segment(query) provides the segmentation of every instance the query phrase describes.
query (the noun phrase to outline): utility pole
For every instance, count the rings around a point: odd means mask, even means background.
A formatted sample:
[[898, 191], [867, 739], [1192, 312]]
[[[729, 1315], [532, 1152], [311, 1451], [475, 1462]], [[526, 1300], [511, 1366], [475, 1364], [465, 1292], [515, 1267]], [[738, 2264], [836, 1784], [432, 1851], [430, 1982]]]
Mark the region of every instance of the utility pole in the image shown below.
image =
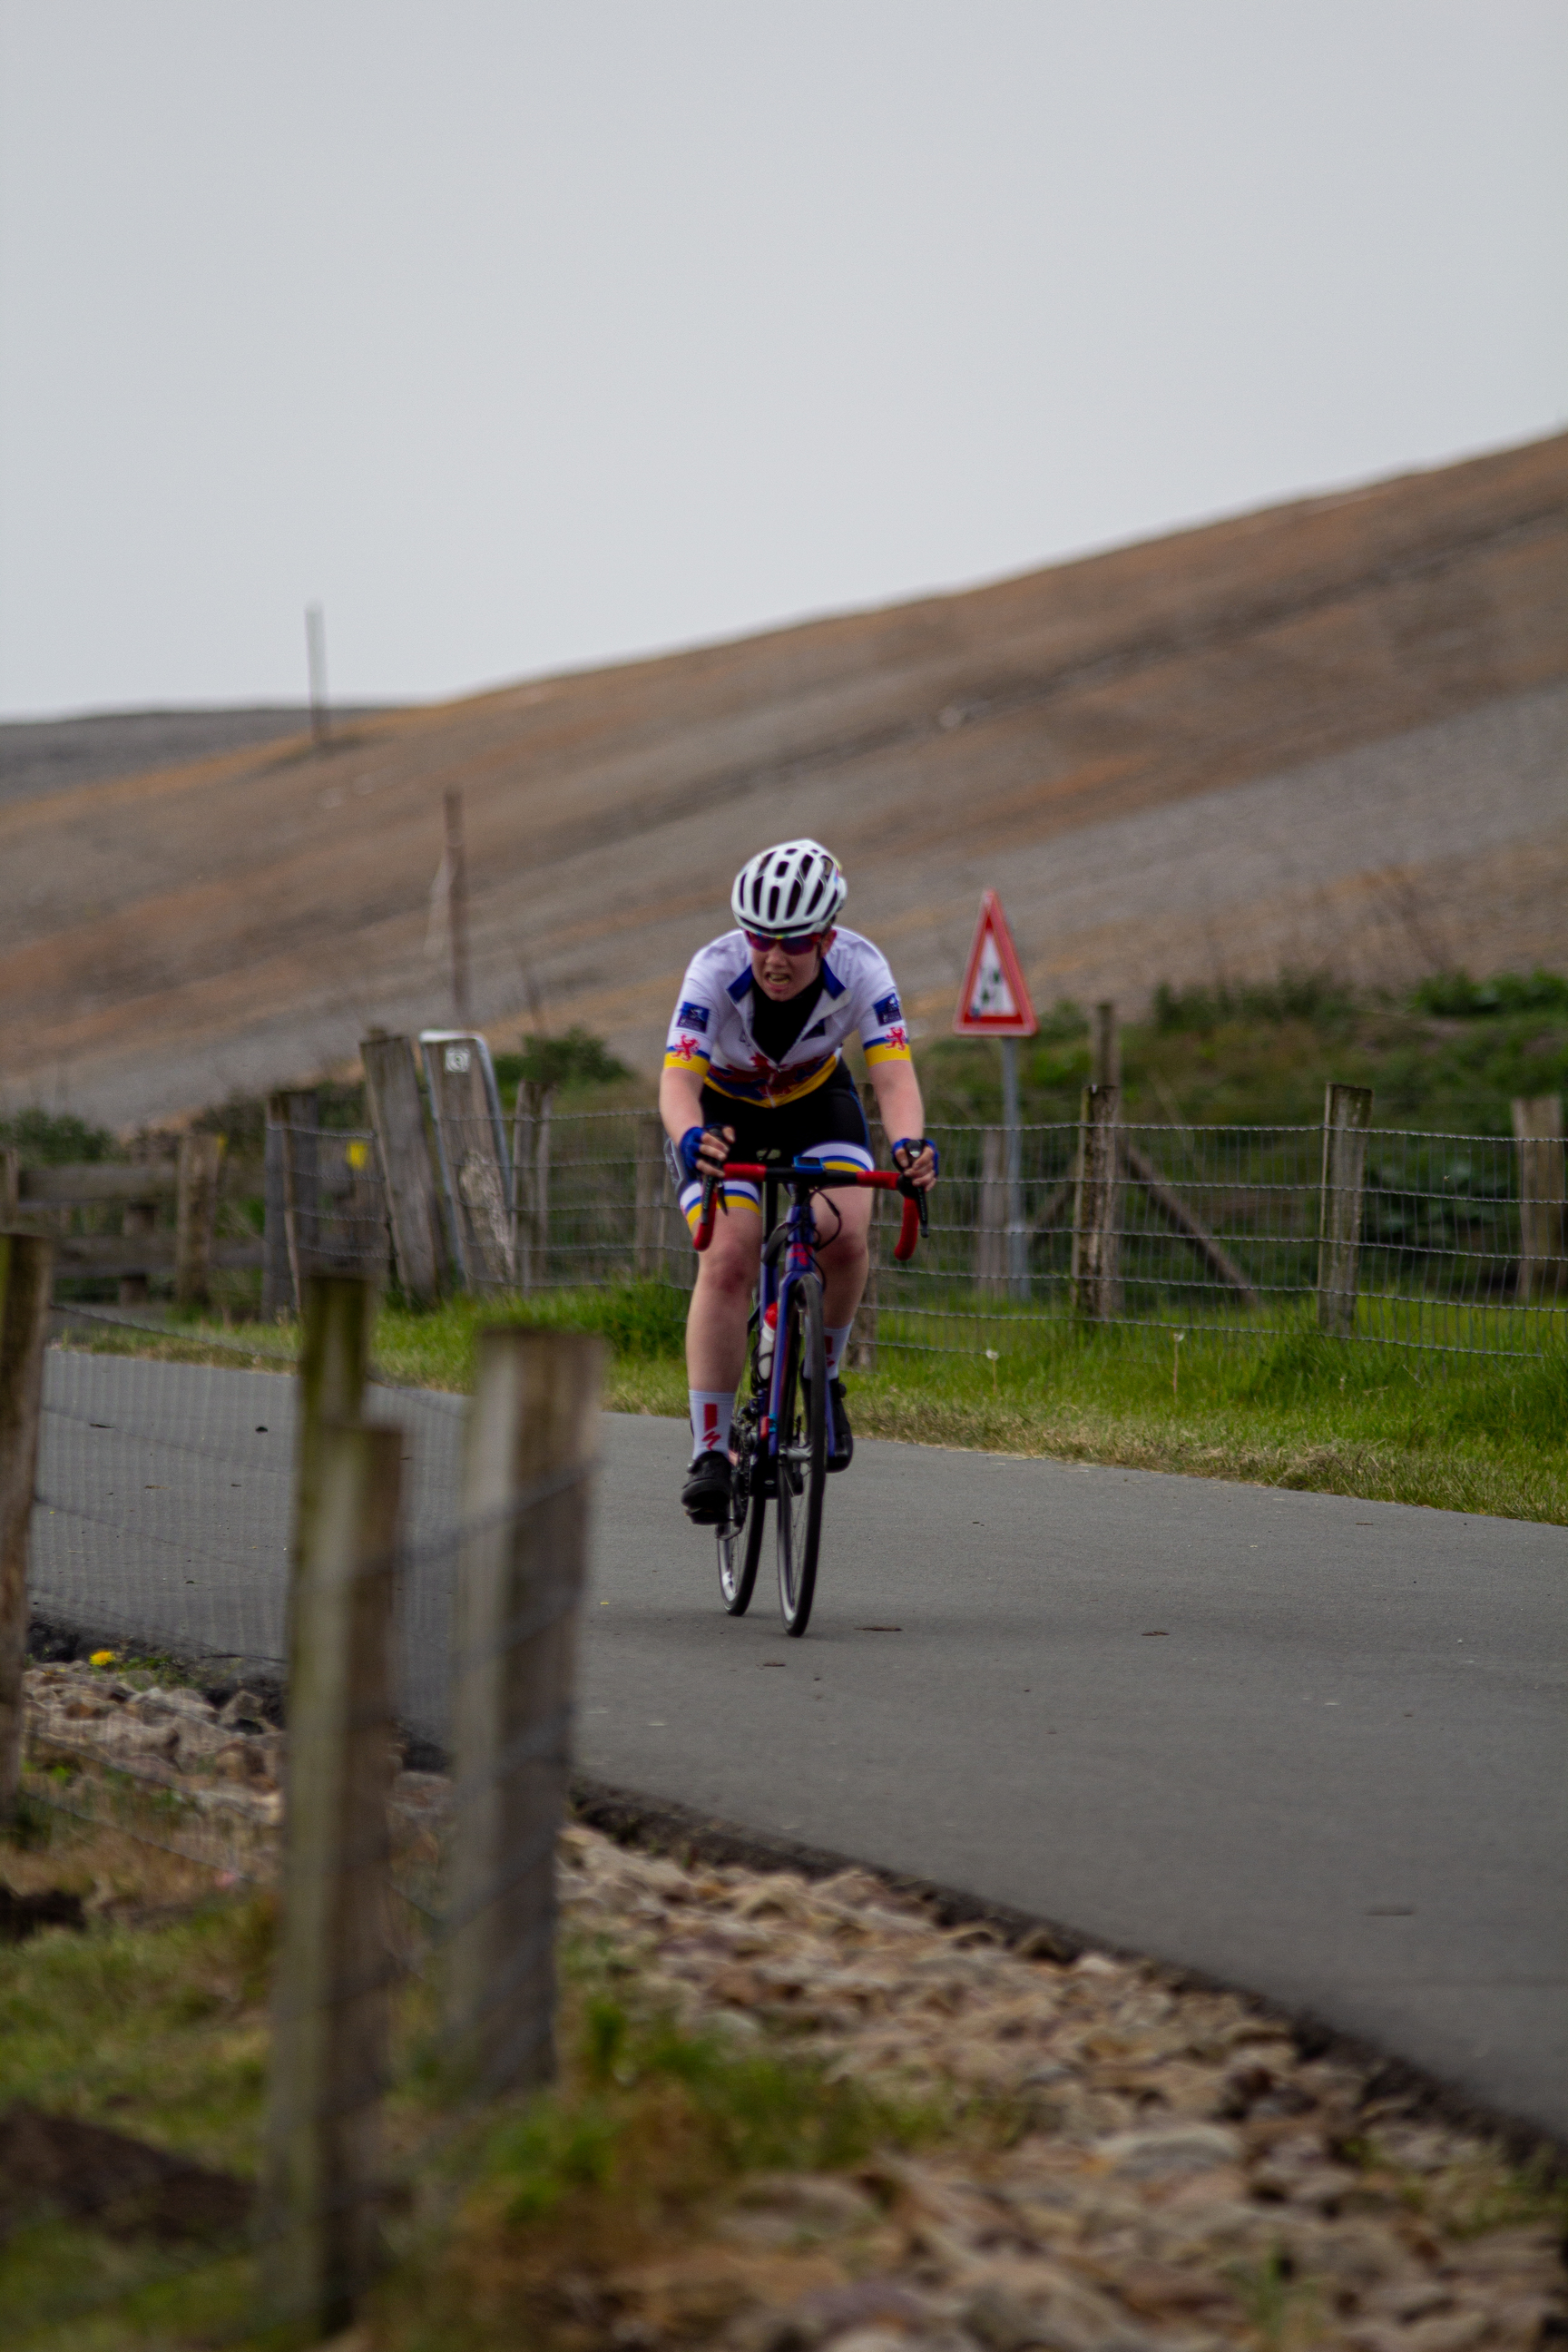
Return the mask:
[[462, 793], [458, 789], [445, 792], [445, 847], [447, 878], [447, 904], [455, 1024], [459, 1028], [468, 1028], [471, 1020], [468, 925], [468, 900]]
[[330, 733], [323, 610], [318, 603], [307, 606], [305, 613], [311, 733], [317, 746], [324, 745]]

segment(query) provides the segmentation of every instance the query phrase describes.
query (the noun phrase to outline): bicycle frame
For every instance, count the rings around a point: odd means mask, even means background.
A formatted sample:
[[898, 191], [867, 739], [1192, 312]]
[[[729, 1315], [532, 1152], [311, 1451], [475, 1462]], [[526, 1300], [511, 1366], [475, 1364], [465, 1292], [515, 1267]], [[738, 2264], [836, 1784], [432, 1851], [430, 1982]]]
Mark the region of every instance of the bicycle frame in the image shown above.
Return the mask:
[[[815, 1253], [817, 1239], [811, 1207], [811, 1193], [834, 1189], [875, 1189], [899, 1191], [904, 1202], [900, 1238], [893, 1254], [900, 1262], [910, 1258], [927, 1221], [926, 1197], [905, 1176], [884, 1171], [838, 1168], [809, 1160], [774, 1169], [750, 1163], [727, 1163], [722, 1177], [706, 1177], [694, 1246], [701, 1254], [710, 1244], [715, 1213], [727, 1213], [721, 1189], [725, 1177], [763, 1184], [763, 1243], [758, 1285], [759, 1329], [770, 1305], [775, 1308], [775, 1338], [769, 1374], [767, 1408], [759, 1434], [765, 1460], [777, 1462], [778, 1425], [784, 1351], [778, 1339], [786, 1328], [791, 1292], [807, 1274], [817, 1273]], [[778, 1192], [786, 1185], [793, 1192], [790, 1212], [781, 1233], [777, 1231]]]

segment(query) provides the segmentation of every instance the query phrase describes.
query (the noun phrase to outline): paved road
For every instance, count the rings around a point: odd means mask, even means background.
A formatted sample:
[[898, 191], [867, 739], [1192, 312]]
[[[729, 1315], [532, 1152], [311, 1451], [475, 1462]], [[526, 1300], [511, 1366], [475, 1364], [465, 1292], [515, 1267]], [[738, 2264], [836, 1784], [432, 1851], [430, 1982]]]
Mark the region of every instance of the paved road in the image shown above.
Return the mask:
[[[811, 1635], [787, 1643], [764, 1586], [744, 1622], [719, 1610], [709, 1545], [682, 1524], [671, 1499], [681, 1440], [668, 1422], [609, 1418], [579, 1729], [582, 1765], [600, 1779], [955, 1886], [1257, 1990], [1398, 2053], [1500, 2110], [1568, 2134], [1568, 1874], [1563, 1872], [1568, 1533], [1557, 1528], [1153, 1475], [869, 1443], [831, 1490], [826, 1562]], [[277, 1651], [292, 1391], [279, 1378], [52, 1355], [36, 1555], [39, 1596], [81, 1623], [140, 1622], [225, 1650]], [[455, 1400], [380, 1394], [410, 1432], [416, 1533], [432, 1536], [449, 1512], [459, 1418]], [[445, 1573], [439, 1554], [421, 1566], [405, 1637], [405, 1706], [439, 1738]]]

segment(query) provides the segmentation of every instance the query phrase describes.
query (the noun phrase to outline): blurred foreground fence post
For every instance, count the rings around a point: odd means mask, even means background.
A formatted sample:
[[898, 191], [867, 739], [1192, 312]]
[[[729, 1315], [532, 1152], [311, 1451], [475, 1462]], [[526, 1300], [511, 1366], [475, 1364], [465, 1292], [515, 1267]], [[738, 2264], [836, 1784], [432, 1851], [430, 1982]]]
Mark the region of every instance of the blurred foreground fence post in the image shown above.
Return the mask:
[[0, 1231], [0, 1822], [8, 1821], [15, 1810], [20, 1780], [23, 1723], [23, 1682], [28, 1620], [27, 1554], [39, 1436], [43, 1362], [53, 1275], [53, 1243], [42, 1236]]
[[220, 1135], [189, 1131], [180, 1138], [177, 1165], [174, 1293], [175, 1306], [204, 1306], [209, 1303], [211, 1266], [223, 1139]]
[[1083, 1319], [1104, 1322], [1116, 1318], [1121, 1308], [1117, 1207], [1120, 1193], [1117, 1119], [1119, 1088], [1090, 1083], [1082, 1092], [1072, 1247], [1071, 1279], [1074, 1312]]
[[7, 1224], [15, 1220], [18, 1213], [20, 1195], [20, 1153], [16, 1146], [0, 1147], [0, 1225]]
[[1564, 1213], [1565, 1159], [1562, 1097], [1556, 1095], [1512, 1100], [1512, 1129], [1519, 1146], [1520, 1169], [1519, 1184], [1521, 1245], [1515, 1296], [1520, 1304], [1552, 1298], [1568, 1286], [1568, 1266], [1563, 1258], [1568, 1247], [1568, 1223]]
[[458, 2065], [485, 2092], [546, 2080], [553, 2071], [555, 1848], [566, 1801], [579, 1612], [585, 1574], [591, 1475], [597, 1444], [603, 1342], [589, 1334], [497, 1328], [481, 1331], [465, 1462], [452, 1668], [456, 1842], [448, 1924], [447, 2021]]
[[1318, 1276], [1318, 1326], [1323, 1334], [1343, 1337], [1353, 1335], [1367, 1144], [1373, 1098], [1371, 1089], [1330, 1083], [1325, 1097]]
[[372, 1035], [362, 1042], [361, 1050], [369, 1113], [377, 1145], [396, 1271], [405, 1297], [413, 1304], [432, 1305], [439, 1294], [443, 1251], [441, 1211], [430, 1160], [415, 1049], [408, 1036]]
[[274, 2314], [331, 2333], [346, 2326], [376, 2263], [382, 2095], [387, 2058], [393, 1969], [388, 1915], [394, 1569], [404, 1434], [399, 1428], [323, 1420], [315, 1429], [313, 1495], [301, 1510], [290, 1602], [287, 1794], [281, 1924], [273, 1989], [273, 2037], [262, 2202], [264, 2276]]
[[371, 1337], [376, 1306], [374, 1285], [358, 1276], [308, 1276], [300, 1303], [301, 1331], [298, 1379], [294, 1517], [291, 1555], [294, 1574], [299, 1574], [306, 1535], [314, 1519], [321, 1432], [328, 1422], [353, 1423], [360, 1417], [370, 1360]]

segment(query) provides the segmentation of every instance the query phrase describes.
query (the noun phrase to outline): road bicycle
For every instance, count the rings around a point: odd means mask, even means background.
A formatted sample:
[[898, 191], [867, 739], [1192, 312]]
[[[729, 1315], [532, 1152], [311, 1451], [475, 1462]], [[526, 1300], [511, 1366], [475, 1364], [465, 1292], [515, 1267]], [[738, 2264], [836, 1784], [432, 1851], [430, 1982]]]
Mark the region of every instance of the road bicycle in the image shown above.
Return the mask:
[[[764, 1186], [763, 1245], [751, 1330], [749, 1390], [735, 1416], [733, 1490], [730, 1517], [717, 1528], [720, 1586], [728, 1612], [741, 1616], [751, 1603], [760, 1560], [766, 1502], [773, 1500], [780, 1605], [785, 1633], [798, 1638], [807, 1629], [815, 1591], [829, 1444], [830, 1412], [814, 1194], [852, 1188], [897, 1191], [904, 1199], [896, 1260], [909, 1260], [927, 1223], [927, 1198], [904, 1174], [828, 1166], [808, 1160], [777, 1167], [731, 1162], [705, 1179], [694, 1244], [699, 1253], [709, 1247], [725, 1180], [748, 1181]], [[792, 1200], [788, 1214], [778, 1222], [779, 1195], [787, 1187]]]

